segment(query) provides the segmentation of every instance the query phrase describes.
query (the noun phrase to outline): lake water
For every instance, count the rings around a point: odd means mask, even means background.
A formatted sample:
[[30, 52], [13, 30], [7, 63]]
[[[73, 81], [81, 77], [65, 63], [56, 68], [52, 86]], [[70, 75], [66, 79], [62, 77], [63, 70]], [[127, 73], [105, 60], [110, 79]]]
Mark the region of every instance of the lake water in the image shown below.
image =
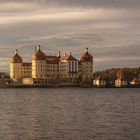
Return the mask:
[[0, 89], [0, 140], [140, 140], [140, 89], [103, 89], [81, 88], [57, 88], [55, 89]]

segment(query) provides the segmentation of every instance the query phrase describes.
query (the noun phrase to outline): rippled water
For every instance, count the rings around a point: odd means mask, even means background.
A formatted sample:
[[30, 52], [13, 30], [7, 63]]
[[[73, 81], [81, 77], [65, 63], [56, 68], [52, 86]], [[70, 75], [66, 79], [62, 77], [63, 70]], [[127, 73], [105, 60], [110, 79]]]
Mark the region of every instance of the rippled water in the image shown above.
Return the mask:
[[140, 138], [140, 89], [104, 89], [72, 88], [59, 88], [57, 89], [6, 89], [0, 90], [0, 140], [139, 140]]

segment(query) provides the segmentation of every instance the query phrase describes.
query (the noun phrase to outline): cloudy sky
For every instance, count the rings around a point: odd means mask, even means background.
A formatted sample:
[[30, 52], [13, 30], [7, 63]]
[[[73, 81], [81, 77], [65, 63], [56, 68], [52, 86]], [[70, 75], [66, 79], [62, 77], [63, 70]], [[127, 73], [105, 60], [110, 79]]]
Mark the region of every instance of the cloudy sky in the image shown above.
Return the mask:
[[140, 21], [140, 9], [139, 11], [140, 4], [140, 0], [0, 0], [0, 71], [9, 71], [9, 63], [15, 49], [18, 49], [20, 54], [23, 58], [24, 61], [31, 61], [31, 55], [34, 51], [34, 47], [39, 44], [41, 45], [43, 50], [48, 54], [55, 53], [57, 54], [58, 51], [67, 52], [72, 52], [73, 55], [79, 58], [81, 53], [83, 53], [84, 49], [88, 46], [90, 52], [94, 57], [95, 66], [95, 70], [100, 70], [108, 68], [117, 67], [131, 67], [140, 66]]

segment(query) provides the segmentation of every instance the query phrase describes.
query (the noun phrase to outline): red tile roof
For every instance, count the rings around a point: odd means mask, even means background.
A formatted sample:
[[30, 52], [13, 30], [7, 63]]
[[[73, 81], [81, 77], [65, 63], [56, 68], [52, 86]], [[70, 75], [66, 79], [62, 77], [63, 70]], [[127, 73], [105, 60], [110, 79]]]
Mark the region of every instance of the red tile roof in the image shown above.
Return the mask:
[[45, 54], [41, 51], [40, 46], [39, 46], [38, 50], [33, 54], [32, 59], [35, 60], [45, 60], [46, 58], [45, 59]]
[[87, 52], [83, 54], [82, 53], [80, 61], [83, 62], [93, 62], [93, 57]]
[[21, 65], [26, 66], [32, 66], [32, 63], [24, 63]]
[[79, 61], [75, 58], [70, 54], [70, 55], [67, 54], [63, 56], [62, 55], [60, 59], [62, 60], [71, 61]]
[[59, 57], [55, 56], [46, 56], [46, 63], [49, 64], [59, 64]]
[[12, 57], [11, 62], [14, 63], [22, 63], [22, 60], [21, 55], [20, 57], [16, 51], [16, 54]]

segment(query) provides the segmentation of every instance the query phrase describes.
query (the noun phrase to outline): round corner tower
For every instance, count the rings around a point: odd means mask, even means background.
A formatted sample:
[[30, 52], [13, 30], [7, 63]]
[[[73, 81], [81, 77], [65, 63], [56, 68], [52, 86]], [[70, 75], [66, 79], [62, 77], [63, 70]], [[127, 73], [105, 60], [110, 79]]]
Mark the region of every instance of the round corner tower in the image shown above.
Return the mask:
[[85, 50], [85, 54], [84, 52], [81, 56], [80, 62], [82, 67], [82, 71], [83, 79], [92, 79], [93, 77], [93, 57], [89, 52], [87, 47]]
[[16, 50], [14, 55], [11, 59], [10, 66], [10, 79], [13, 80], [20, 80], [22, 77], [21, 68], [22, 70], [22, 62], [23, 64], [22, 57], [18, 54], [18, 50]]
[[32, 57], [32, 78], [37, 79], [45, 79], [46, 77], [46, 58], [45, 54], [41, 51], [40, 44], [35, 50], [35, 52]]

